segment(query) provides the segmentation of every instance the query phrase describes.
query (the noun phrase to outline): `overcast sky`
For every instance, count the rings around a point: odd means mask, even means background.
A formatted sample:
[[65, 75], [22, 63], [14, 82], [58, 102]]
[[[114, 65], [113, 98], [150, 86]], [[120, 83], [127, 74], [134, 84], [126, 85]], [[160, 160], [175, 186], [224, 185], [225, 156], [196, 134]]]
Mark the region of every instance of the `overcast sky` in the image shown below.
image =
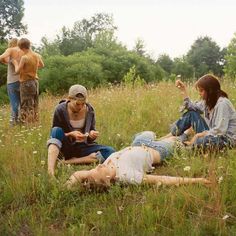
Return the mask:
[[114, 19], [114, 24], [119, 27], [116, 35], [118, 39], [130, 49], [134, 48], [135, 42], [140, 37], [145, 43], [145, 47], [149, 54], [156, 58], [161, 54], [165, 53], [171, 56], [172, 58], [181, 56], [187, 53], [194, 41], [201, 36], [210, 36], [221, 48], [228, 46], [236, 31], [236, 0], [24, 0], [25, 4], [25, 16], [23, 21], [28, 25], [28, 38], [38, 46], [43, 35], [53, 40], [60, 31], [63, 26], [71, 28], [75, 22], [84, 18], [88, 19], [96, 13], [102, 12], [112, 14]]

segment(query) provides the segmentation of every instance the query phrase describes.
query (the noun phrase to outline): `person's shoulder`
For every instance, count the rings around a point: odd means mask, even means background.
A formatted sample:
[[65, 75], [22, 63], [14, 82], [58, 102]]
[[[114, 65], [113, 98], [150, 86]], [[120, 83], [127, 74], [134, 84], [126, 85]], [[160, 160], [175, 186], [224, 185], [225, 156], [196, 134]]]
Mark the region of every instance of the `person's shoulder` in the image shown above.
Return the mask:
[[32, 54], [38, 58], [41, 58], [42, 57], [39, 53], [32, 51]]
[[65, 99], [59, 101], [59, 102], [56, 106], [55, 110], [60, 111], [64, 110], [65, 109], [66, 109], [67, 100], [63, 100]]
[[94, 108], [93, 107], [90, 103], [86, 103], [87, 106], [89, 111], [92, 112], [94, 112]]

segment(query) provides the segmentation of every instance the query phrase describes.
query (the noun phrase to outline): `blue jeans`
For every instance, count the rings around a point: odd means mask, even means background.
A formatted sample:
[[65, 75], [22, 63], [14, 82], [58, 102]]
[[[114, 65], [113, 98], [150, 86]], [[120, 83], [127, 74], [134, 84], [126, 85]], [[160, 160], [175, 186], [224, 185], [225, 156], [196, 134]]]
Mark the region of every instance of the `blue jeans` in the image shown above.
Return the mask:
[[92, 153], [100, 151], [101, 154], [104, 159], [108, 158], [113, 152], [115, 152], [114, 148], [110, 147], [111, 146], [100, 145], [94, 142], [92, 143], [87, 143], [81, 142], [81, 143], [74, 141], [74, 142], [70, 140], [67, 136], [65, 136], [63, 129], [59, 127], [53, 127], [51, 131], [50, 139], [48, 140], [47, 145], [53, 144], [57, 145], [63, 154], [66, 160], [75, 157], [83, 157], [88, 155]]
[[186, 111], [188, 112], [184, 113], [182, 117], [173, 124], [171, 128], [171, 132], [173, 136], [178, 136], [184, 133], [184, 131], [192, 127], [195, 132], [195, 133], [199, 133], [209, 129], [209, 128], [205, 121], [198, 112], [194, 111]]
[[[209, 128], [205, 121], [198, 112], [194, 111], [187, 111], [187, 112], [183, 114], [183, 116], [172, 125], [171, 131], [172, 135], [177, 136], [179, 136], [183, 134], [185, 130], [189, 129], [191, 126], [195, 132], [196, 133], [200, 133], [204, 131], [209, 130]], [[220, 135], [216, 136], [208, 135], [207, 136], [200, 138], [197, 139], [193, 145], [193, 147], [206, 149], [211, 148], [217, 149], [221, 149], [225, 147], [231, 147], [232, 142], [228, 137]]]
[[143, 131], [143, 132], [136, 134], [133, 139], [132, 146], [141, 146], [143, 145], [152, 148], [157, 151], [159, 152], [160, 156], [162, 161], [173, 154], [174, 150], [174, 144], [173, 142], [159, 141], [155, 141], [155, 133], [151, 131]]
[[18, 119], [20, 103], [20, 82], [18, 81], [16, 82], [7, 84], [7, 90], [10, 101], [11, 109], [11, 116], [10, 121], [13, 122], [17, 121]]

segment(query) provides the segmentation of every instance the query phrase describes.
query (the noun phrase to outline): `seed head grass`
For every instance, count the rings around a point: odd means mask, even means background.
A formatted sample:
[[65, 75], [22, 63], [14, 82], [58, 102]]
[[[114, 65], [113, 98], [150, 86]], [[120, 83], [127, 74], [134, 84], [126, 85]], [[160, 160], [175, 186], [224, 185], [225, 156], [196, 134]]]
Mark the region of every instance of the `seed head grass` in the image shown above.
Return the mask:
[[[58, 164], [56, 174], [57, 180], [50, 179], [47, 173], [47, 153], [46, 142], [49, 137], [54, 109], [61, 98], [43, 94], [40, 98], [40, 121], [34, 125], [9, 127], [10, 106], [0, 107], [0, 235], [236, 235], [236, 168], [235, 149], [207, 155], [187, 151], [176, 152], [174, 156], [160, 165], [155, 167], [154, 174], [175, 176], [198, 177], [207, 177], [213, 182], [209, 187], [199, 185], [171, 186], [156, 185], [152, 186], [146, 185], [134, 186], [114, 185], [107, 192], [86, 191], [78, 186], [71, 191], [65, 190], [64, 183], [74, 171], [82, 169], [89, 169], [96, 165], [79, 166]], [[94, 107], [96, 114], [96, 126], [100, 134], [98, 143], [112, 146], [117, 150], [130, 145], [132, 138], [135, 133], [147, 130], [154, 131], [158, 138], [168, 133], [170, 126], [180, 115], [179, 110], [182, 100], [180, 93], [171, 82], [162, 82], [154, 85], [123, 86], [111, 86], [107, 88], [99, 88], [89, 91], [89, 101]], [[223, 81], [223, 89], [227, 91], [232, 102], [236, 106], [236, 86]], [[198, 94], [190, 83], [189, 91], [192, 98], [198, 99]]]

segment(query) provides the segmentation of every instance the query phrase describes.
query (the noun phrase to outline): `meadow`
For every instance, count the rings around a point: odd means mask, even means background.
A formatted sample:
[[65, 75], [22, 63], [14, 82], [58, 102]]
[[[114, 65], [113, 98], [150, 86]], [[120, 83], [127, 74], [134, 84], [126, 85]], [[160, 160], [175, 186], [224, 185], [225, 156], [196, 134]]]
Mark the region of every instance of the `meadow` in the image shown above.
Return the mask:
[[[47, 94], [40, 94], [40, 123], [26, 127], [22, 126], [9, 127], [9, 106], [1, 106], [0, 111], [0, 235], [143, 235], [236, 235], [236, 149], [229, 150], [214, 154], [210, 153], [202, 155], [189, 151], [178, 152], [170, 159], [161, 165], [155, 168], [154, 173], [162, 175], [197, 177], [208, 177], [213, 183], [208, 187], [200, 185], [176, 186], [166, 187], [161, 185], [153, 186], [125, 186], [115, 185], [105, 192], [86, 191], [78, 187], [71, 191], [67, 190], [63, 185], [72, 172], [84, 168], [88, 169], [93, 166], [75, 166], [58, 164], [56, 176], [58, 181], [50, 179], [47, 174], [47, 154], [46, 143], [50, 130], [53, 111], [60, 98], [51, 96]], [[114, 146], [117, 150], [129, 145], [134, 134], [144, 130], [152, 130], [160, 137], [168, 133], [170, 124], [179, 117], [179, 108], [182, 102], [180, 93], [171, 82], [162, 82], [157, 84], [149, 85], [125, 86], [100, 88], [89, 91], [89, 101], [96, 109], [97, 128], [100, 132], [99, 143]], [[223, 82], [223, 89], [227, 91], [232, 102], [236, 107], [236, 87], [231, 83]], [[190, 96], [195, 99], [199, 98], [197, 92], [191, 88]]]

